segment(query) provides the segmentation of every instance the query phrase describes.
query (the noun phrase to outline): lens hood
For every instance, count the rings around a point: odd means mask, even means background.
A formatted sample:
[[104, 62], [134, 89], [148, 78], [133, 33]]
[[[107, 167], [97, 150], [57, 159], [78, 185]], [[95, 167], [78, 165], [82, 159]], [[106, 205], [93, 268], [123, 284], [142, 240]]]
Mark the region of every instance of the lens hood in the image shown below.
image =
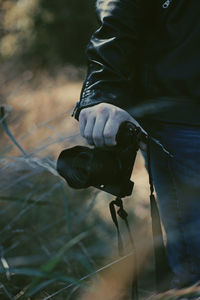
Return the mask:
[[57, 170], [60, 175], [65, 178], [65, 179], [70, 186], [75, 189], [86, 188], [90, 186], [91, 163], [93, 159], [93, 152], [90, 148], [82, 146], [75, 146], [75, 147], [63, 150], [60, 154], [57, 161]]

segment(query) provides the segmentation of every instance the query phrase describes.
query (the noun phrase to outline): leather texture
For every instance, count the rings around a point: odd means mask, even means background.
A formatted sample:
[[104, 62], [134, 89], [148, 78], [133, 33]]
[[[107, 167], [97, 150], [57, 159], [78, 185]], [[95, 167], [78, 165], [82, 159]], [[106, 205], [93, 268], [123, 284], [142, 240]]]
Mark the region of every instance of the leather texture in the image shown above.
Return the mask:
[[76, 108], [75, 116], [77, 119], [82, 108], [94, 105], [98, 103], [105, 102], [113, 104], [126, 110], [150, 99], [160, 99], [168, 97], [174, 101], [181, 98], [188, 99], [199, 103], [200, 95], [200, 23], [199, 19], [200, 11], [200, 1], [194, 0], [153, 0], [149, 1], [143, 0], [98, 0], [96, 3], [96, 9], [99, 22], [99, 27], [92, 37], [87, 47], [86, 52], [88, 60], [88, 68], [87, 75], [82, 90], [80, 100]]

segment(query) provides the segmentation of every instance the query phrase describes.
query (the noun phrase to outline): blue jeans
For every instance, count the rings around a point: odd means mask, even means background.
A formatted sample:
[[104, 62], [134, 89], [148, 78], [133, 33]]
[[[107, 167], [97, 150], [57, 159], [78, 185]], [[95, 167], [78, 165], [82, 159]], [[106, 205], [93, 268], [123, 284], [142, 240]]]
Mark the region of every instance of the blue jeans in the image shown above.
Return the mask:
[[152, 136], [158, 139], [163, 145], [173, 156], [172, 158], [167, 155], [156, 145], [151, 145], [151, 160], [153, 180], [157, 195], [161, 218], [166, 232], [167, 240], [167, 254], [170, 266], [174, 274], [174, 278], [172, 282], [172, 287], [178, 288], [194, 283], [200, 279], [200, 127], [196, 126], [169, 124], [168, 123], [154, 123], [154, 127], [150, 125], [149, 130]]

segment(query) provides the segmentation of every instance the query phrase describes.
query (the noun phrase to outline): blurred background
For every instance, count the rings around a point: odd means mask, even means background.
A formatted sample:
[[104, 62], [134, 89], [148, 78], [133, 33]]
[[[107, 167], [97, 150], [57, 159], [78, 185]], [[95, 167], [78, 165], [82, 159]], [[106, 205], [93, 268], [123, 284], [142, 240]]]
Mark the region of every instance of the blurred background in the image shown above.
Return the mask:
[[[101, 273], [102, 268], [109, 269], [109, 264], [118, 260], [116, 231], [109, 215], [109, 203], [114, 197], [93, 188], [85, 190], [72, 190], [58, 175], [55, 169], [56, 160], [61, 150], [79, 144], [84, 145], [84, 140], [79, 136], [78, 122], [71, 117], [72, 109], [79, 97], [86, 69], [85, 47], [97, 25], [94, 0], [0, 0], [0, 104], [1, 108], [0, 123], [0, 283], [0, 299], [74, 299], [79, 299], [85, 290], [88, 283]], [[148, 180], [141, 154], [139, 152], [132, 176], [135, 186], [133, 195], [124, 199], [124, 204], [129, 213], [130, 222], [135, 238], [136, 247], [141, 240], [147, 242], [149, 255], [145, 261], [143, 252], [138, 253], [137, 260], [141, 260], [139, 290], [141, 299], [145, 299], [154, 291], [152, 244], [148, 194], [149, 193]], [[122, 234], [127, 234], [122, 223]], [[101, 299], [112, 299], [105, 296]]]

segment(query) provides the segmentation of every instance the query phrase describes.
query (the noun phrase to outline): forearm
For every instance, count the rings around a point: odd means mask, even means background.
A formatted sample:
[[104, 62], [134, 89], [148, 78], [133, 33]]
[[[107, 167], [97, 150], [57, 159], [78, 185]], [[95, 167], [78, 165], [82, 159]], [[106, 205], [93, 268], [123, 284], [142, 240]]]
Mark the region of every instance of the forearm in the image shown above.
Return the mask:
[[136, 81], [135, 75], [136, 71], [136, 65], [137, 59], [136, 50], [141, 28], [144, 26], [144, 11], [142, 7], [144, 1], [126, 0], [106, 0], [102, 1], [97, 1], [97, 12], [100, 25], [99, 29], [94, 34], [91, 39], [87, 48], [88, 70], [81, 94], [80, 104], [75, 117], [78, 118], [81, 108], [104, 102], [112, 104], [124, 109], [130, 106], [134, 100], [134, 93]]

